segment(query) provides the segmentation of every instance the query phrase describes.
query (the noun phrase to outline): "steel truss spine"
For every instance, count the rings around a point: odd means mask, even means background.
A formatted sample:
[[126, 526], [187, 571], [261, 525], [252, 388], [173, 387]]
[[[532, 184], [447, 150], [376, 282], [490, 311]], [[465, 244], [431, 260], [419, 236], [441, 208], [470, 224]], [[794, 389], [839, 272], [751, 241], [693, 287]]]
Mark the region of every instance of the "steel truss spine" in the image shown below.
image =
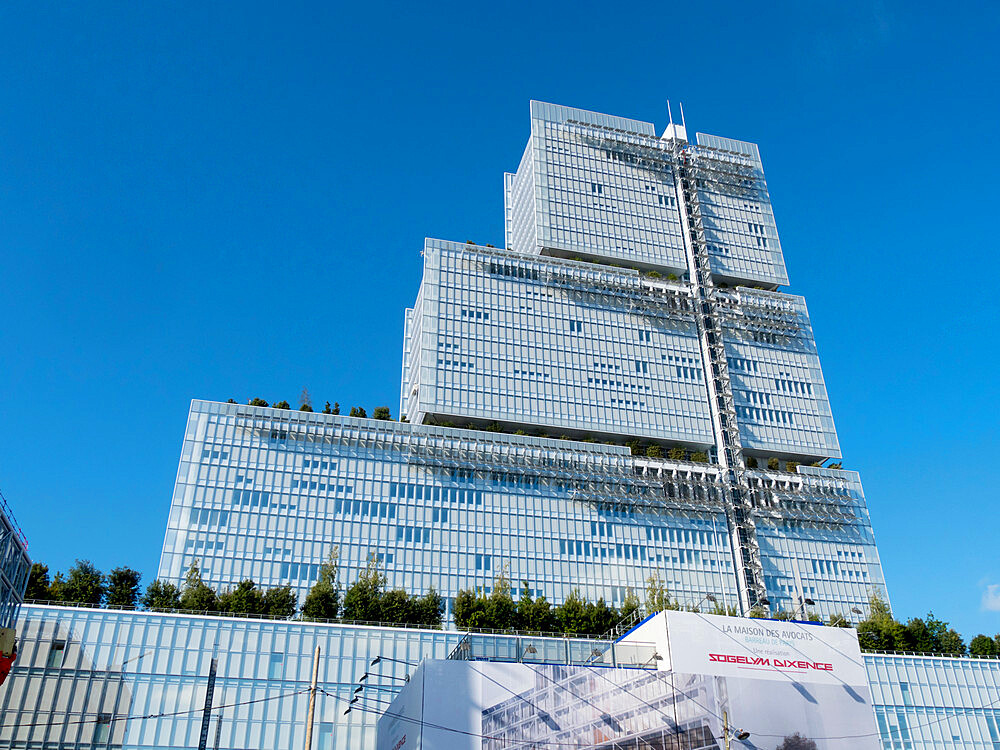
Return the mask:
[[696, 303], [696, 315], [713, 414], [719, 463], [725, 475], [722, 484], [730, 533], [730, 541], [738, 578], [741, 609], [745, 615], [766, 598], [763, 569], [756, 530], [753, 500], [747, 480], [741, 440], [723, 338], [723, 328], [717, 307], [710, 259], [698, 194], [706, 170], [697, 167], [699, 152], [683, 143], [675, 142], [675, 152], [678, 164], [676, 183], [686, 225]]

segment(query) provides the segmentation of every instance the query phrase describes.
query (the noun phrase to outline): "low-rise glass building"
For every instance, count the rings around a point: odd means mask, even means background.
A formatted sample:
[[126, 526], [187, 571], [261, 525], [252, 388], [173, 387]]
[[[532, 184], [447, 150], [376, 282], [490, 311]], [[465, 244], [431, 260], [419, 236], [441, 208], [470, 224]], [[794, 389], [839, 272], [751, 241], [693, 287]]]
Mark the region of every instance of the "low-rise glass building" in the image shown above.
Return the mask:
[[[376, 722], [420, 660], [454, 658], [648, 669], [652, 659], [633, 644], [616, 645], [607, 641], [507, 635], [467, 634], [460, 632], [26, 605], [23, 611], [22, 653], [7, 683], [0, 688], [0, 748], [121, 748], [152, 750], [198, 747], [204, 731], [208, 748], [290, 750], [303, 746], [314, 650], [320, 648], [313, 746], [317, 750], [374, 748]], [[865, 654], [880, 740], [886, 750], [967, 750], [1000, 747], [1000, 660]], [[752, 717], [740, 717], [741, 724], [754, 735]], [[834, 747], [850, 747], [849, 738]]]

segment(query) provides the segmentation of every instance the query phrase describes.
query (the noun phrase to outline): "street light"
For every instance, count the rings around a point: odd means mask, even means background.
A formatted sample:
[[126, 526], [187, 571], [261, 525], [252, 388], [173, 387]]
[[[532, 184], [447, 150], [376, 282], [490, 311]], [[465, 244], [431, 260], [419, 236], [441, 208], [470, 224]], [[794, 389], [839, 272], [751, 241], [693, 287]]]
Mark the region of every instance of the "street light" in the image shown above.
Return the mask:
[[411, 662], [403, 660], [386, 657], [378, 655], [371, 661], [370, 666], [374, 666], [383, 661], [405, 664], [409, 666], [418, 666], [418, 664]]
[[694, 610], [696, 611], [700, 611], [700, 607], [704, 602], [708, 601], [713, 603], [717, 603], [717, 599], [715, 595], [711, 593], [706, 593], [700, 601], [695, 605]]
[[728, 712], [724, 710], [722, 718], [723, 720], [723, 735], [720, 739], [724, 741], [726, 749], [728, 750], [730, 738], [743, 741], [751, 737], [750, 732], [743, 729], [735, 727], [731, 729], [729, 725]]
[[816, 602], [812, 599], [808, 598], [801, 598], [800, 603], [792, 613], [792, 618], [793, 620], [801, 607], [803, 616], [805, 615], [805, 606], [815, 606]]

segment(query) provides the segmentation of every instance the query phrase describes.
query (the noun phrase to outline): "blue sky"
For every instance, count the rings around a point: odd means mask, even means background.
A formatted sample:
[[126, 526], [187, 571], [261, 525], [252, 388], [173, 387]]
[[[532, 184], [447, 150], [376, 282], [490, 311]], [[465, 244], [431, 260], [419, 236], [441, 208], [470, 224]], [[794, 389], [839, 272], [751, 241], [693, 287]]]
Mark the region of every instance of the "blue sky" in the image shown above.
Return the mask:
[[913, 3], [617, 5], [607, 3], [378, 5], [212, 3], [50, 4], [32, 2], [0, 8], [0, 357], [0, 485], [29, 538], [32, 556], [62, 570], [83, 556], [105, 569], [124, 563], [154, 575], [190, 398], [294, 400], [306, 386], [315, 400], [397, 408], [402, 311], [417, 292], [423, 236], [502, 243], [502, 171], [515, 169], [527, 135], [529, 98], [666, 123], [665, 100], [682, 101], [690, 128], [760, 143], [793, 290], [808, 299], [847, 466], [862, 473], [893, 603], [902, 618], [934, 611], [967, 634], [1000, 632], [1000, 553], [998, 549], [998, 304], [992, 283], [996, 264], [998, 74], [997, 5]]

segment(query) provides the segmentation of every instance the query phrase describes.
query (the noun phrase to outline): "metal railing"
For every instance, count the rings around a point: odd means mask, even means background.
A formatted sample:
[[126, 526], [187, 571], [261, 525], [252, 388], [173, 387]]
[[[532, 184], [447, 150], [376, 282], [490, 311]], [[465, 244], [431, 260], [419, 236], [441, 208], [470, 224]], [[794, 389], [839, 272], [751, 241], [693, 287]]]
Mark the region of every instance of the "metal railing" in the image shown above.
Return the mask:
[[597, 667], [620, 668], [657, 669], [662, 657], [657, 653], [655, 644], [634, 642], [620, 643], [574, 637], [561, 637], [557, 638], [467, 633], [448, 656], [449, 660], [558, 664]]
[[915, 656], [919, 657], [958, 658], [977, 659], [1000, 660], [1000, 655], [988, 655], [965, 653], [951, 653], [916, 651], [900, 651], [878, 650], [871, 650], [861, 647], [862, 655], [889, 656]]
[[608, 634], [601, 635], [543, 631], [504, 630], [487, 628], [457, 628], [448, 629], [444, 626], [388, 622], [304, 617], [300, 614], [285, 618], [266, 614], [174, 608], [112, 607], [89, 603], [31, 599], [26, 599], [23, 603], [27, 605], [96, 610], [111, 612], [139, 612], [151, 614], [170, 614], [241, 619], [308, 624], [324, 624], [402, 629], [413, 629], [433, 631], [455, 634], [475, 634], [569, 639], [596, 640], [608, 640]]

